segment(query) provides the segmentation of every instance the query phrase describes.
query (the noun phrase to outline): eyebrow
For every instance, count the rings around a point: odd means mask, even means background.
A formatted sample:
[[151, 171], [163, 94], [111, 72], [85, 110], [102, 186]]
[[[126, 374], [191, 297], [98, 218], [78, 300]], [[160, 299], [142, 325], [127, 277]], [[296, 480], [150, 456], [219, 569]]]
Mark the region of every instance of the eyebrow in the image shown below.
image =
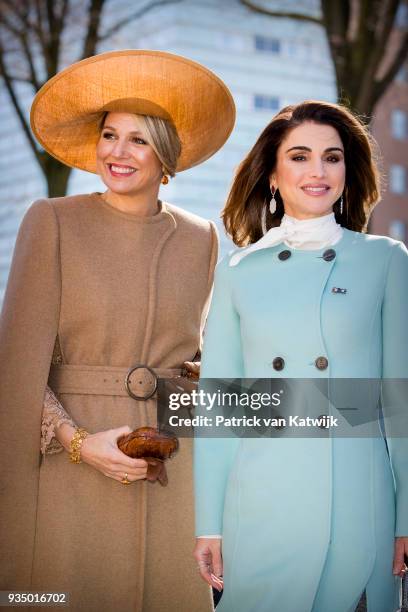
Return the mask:
[[[287, 150], [286, 153], [287, 153], [293, 150], [301, 150], [311, 152], [313, 151], [308, 147], [304, 146], [294, 146]], [[343, 153], [344, 153], [342, 148], [338, 147], [328, 147], [330, 148], [326, 148], [324, 152], [339, 151]]]
[[[117, 131], [116, 130], [114, 127], [106, 125], [105, 126], [104, 124], [103, 129], [109, 129], [113, 131]], [[138, 130], [137, 130], [130, 132], [130, 134], [140, 135], [144, 135]]]

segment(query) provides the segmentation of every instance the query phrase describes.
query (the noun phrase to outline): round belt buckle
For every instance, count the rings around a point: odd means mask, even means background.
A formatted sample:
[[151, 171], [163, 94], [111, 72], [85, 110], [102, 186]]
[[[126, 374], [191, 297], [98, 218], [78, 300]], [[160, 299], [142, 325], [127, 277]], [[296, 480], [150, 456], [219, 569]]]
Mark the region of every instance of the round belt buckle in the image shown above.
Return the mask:
[[[148, 366], [139, 364], [130, 368], [125, 378], [125, 387], [127, 392], [129, 396], [136, 400], [146, 400], [150, 398], [154, 395], [157, 390], [158, 384], [158, 380], [156, 375], [154, 371]], [[144, 369], [148, 371], [152, 377], [154, 382], [152, 391], [147, 394], [143, 396], [137, 395], [130, 389], [130, 378], [133, 372], [139, 369]]]

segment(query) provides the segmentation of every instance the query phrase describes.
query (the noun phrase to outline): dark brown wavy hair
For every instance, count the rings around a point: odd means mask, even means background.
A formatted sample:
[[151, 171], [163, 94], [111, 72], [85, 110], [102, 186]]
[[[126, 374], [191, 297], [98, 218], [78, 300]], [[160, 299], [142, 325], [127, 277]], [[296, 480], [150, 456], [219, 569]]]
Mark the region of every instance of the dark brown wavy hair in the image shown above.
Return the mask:
[[275, 197], [277, 205], [276, 212], [272, 215], [269, 210], [269, 202], [271, 198], [269, 178], [275, 168], [278, 148], [290, 130], [306, 122], [312, 122], [333, 126], [337, 130], [344, 147], [346, 172], [345, 186], [343, 194], [343, 214], [340, 214], [339, 200], [335, 203], [333, 208], [337, 222], [349, 229], [359, 232], [365, 230], [370, 213], [380, 198], [380, 177], [376, 161], [377, 153], [377, 146], [363, 122], [342, 105], [319, 101], [309, 100], [296, 105], [287, 106], [280, 111], [265, 128], [248, 154], [238, 167], [222, 216], [223, 222], [227, 232], [237, 246], [245, 246], [257, 241], [263, 236], [261, 219], [266, 209], [266, 229], [280, 225], [284, 211], [283, 202], [278, 190]]

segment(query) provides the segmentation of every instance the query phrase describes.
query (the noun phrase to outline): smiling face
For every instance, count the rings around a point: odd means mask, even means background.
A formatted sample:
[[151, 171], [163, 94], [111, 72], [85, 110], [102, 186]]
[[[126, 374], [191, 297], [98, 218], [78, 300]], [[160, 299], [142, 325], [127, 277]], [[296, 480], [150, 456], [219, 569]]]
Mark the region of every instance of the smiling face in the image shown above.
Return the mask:
[[305, 122], [288, 133], [278, 148], [276, 166], [270, 177], [271, 188], [278, 188], [284, 204], [285, 213], [299, 219], [304, 219], [328, 215], [333, 209], [333, 205], [340, 197], [344, 188], [346, 170], [344, 156], [344, 148], [340, 137], [336, 129], [329, 125], [324, 125], [313, 122]]
[[97, 172], [110, 191], [117, 194], [130, 196], [144, 194], [156, 197], [162, 176], [162, 165], [152, 147], [147, 143], [137, 116], [129, 113], [112, 113], [107, 113], [96, 150]]

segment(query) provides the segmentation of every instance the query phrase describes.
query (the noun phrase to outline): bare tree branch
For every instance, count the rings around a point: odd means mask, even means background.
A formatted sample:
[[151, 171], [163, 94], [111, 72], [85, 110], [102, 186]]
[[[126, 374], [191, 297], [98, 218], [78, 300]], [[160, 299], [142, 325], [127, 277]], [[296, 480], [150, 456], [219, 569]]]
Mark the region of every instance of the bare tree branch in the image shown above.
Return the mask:
[[20, 38], [23, 31], [12, 24], [7, 17], [4, 12], [0, 14], [0, 24], [11, 33], [15, 36]]
[[[360, 78], [360, 82], [357, 90], [355, 103], [358, 108], [366, 109], [371, 111], [375, 102], [373, 99], [373, 94], [375, 86], [375, 77], [389, 39], [395, 19], [396, 12], [399, 4], [399, 0], [390, 0], [384, 5], [377, 5], [378, 14], [372, 16], [378, 24], [377, 18], [380, 22], [380, 28], [372, 33], [369, 31], [368, 39], [361, 54], [367, 58], [364, 62], [365, 66], [360, 66], [358, 72]], [[373, 3], [366, 2], [369, 5]]]
[[30, 80], [36, 92], [40, 89], [41, 85], [38, 77], [36, 71], [33, 60], [33, 56], [30, 47], [29, 47], [27, 34], [25, 31], [21, 38], [21, 42], [26, 60], [29, 68]]
[[54, 75], [58, 69], [60, 50], [61, 38], [61, 34], [64, 24], [64, 20], [68, 10], [69, 0], [62, 0], [60, 14], [57, 13], [57, 3], [53, 0], [46, 0], [46, 10], [48, 25], [48, 29], [50, 34], [49, 39], [49, 52], [51, 57], [54, 58], [54, 64], [51, 71]]
[[139, 18], [151, 11], [153, 9], [165, 5], [179, 3], [184, 0], [157, 0], [130, 15], [124, 19], [120, 20], [113, 26], [107, 30], [104, 34], [99, 36], [99, 41], [102, 41], [108, 38], [114, 34], [131, 21]]
[[44, 161], [42, 152], [37, 147], [35, 141], [18, 100], [17, 95], [14, 89], [13, 84], [4, 62], [4, 51], [0, 42], [0, 73], [4, 80], [8, 92], [12, 101], [14, 108], [24, 132], [39, 164], [42, 169], [43, 167]]
[[[334, 3], [329, 7], [330, 0], [322, 0], [321, 3], [323, 9], [323, 5], [326, 10], [323, 10], [323, 23], [326, 27], [332, 36], [340, 37], [346, 41], [348, 32], [351, 7], [350, 6], [350, 0], [345, 0], [340, 3]], [[327, 10], [327, 9], [331, 8], [331, 10]]]
[[69, 0], [63, 0], [60, 15], [56, 15], [56, 25], [58, 33], [58, 35], [61, 33], [64, 27], [65, 19], [67, 15], [69, 4]]
[[41, 0], [36, 0], [34, 1], [36, 16], [36, 23], [35, 30], [42, 49], [43, 57], [47, 71], [47, 74], [49, 74], [48, 63], [49, 65], [49, 53], [46, 35], [44, 31], [43, 20], [41, 9]]
[[388, 87], [395, 78], [399, 70], [403, 64], [408, 55], [408, 33], [405, 33], [401, 44], [395, 56], [393, 61], [389, 67], [386, 73], [380, 81], [376, 81], [374, 88], [374, 96], [375, 102], [379, 100], [385, 92]]
[[1, 5], [6, 6], [9, 10], [19, 21], [23, 30], [33, 32], [36, 34], [41, 42], [41, 30], [36, 22], [31, 20], [29, 16], [28, 5], [27, 1], [24, 4], [20, 2], [20, 11], [17, 4], [11, 0], [1, 0]]
[[[407, 54], [406, 42], [405, 38], [383, 78], [379, 80], [378, 71], [390, 41], [395, 24], [395, 17], [402, 0], [322, 0], [322, 10], [336, 74], [339, 100], [347, 104], [361, 115], [370, 117], [375, 105], [393, 79]], [[348, 6], [347, 15], [344, 9]]]
[[257, 5], [249, 0], [240, 0], [243, 5], [251, 9], [256, 12], [273, 17], [277, 17], [280, 18], [284, 17], [298, 20], [311, 22], [322, 26], [322, 19], [305, 14], [301, 13], [281, 11], [273, 11], [263, 7]]
[[47, 20], [48, 22], [48, 28], [51, 35], [52, 36], [54, 32], [56, 26], [55, 22], [54, 9], [54, 4], [53, 0], [46, 0], [45, 4]]
[[100, 39], [99, 34], [100, 21], [105, 0], [91, 0], [88, 13], [88, 22], [87, 33], [84, 42], [81, 58], [85, 58], [95, 54], [97, 44]]
[[[23, 78], [19, 76], [18, 80], [24, 80], [32, 84], [36, 91], [38, 91], [41, 85], [37, 76], [33, 60], [33, 54], [28, 42], [29, 29], [24, 27], [21, 29], [15, 27], [8, 19], [4, 12], [0, 16], [0, 24], [14, 35], [15, 39], [19, 42], [19, 47], [22, 51], [28, 66], [29, 77]], [[23, 24], [25, 22], [23, 13], [19, 15]], [[9, 77], [13, 80], [14, 80], [14, 77]]]
[[48, 39], [48, 60], [47, 64], [48, 72], [48, 78], [54, 76], [58, 70], [59, 59], [60, 39], [57, 27], [57, 22], [54, 11], [55, 3], [51, 0], [46, 0], [46, 12], [49, 36]]
[[[33, 86], [33, 84], [30, 78], [26, 76], [15, 74], [8, 72], [8, 76], [11, 82], [19, 82], [31, 85]], [[0, 76], [3, 77], [3, 73], [0, 68]]]
[[[2, 0], [2, 4], [4, 4], [15, 17], [20, 21], [21, 25], [25, 28], [29, 28], [31, 25], [27, 18], [26, 17], [26, 11], [22, 12], [22, 11], [18, 9], [17, 3], [15, 3], [11, 0]], [[21, 7], [21, 2], [20, 5]]]
[[331, 48], [333, 61], [335, 70], [338, 88], [343, 81], [347, 68], [347, 63], [349, 48], [348, 38], [351, 9], [349, 0], [345, 0], [341, 2], [331, 2], [331, 0], [322, 0], [323, 22], [325, 26], [328, 39]]

